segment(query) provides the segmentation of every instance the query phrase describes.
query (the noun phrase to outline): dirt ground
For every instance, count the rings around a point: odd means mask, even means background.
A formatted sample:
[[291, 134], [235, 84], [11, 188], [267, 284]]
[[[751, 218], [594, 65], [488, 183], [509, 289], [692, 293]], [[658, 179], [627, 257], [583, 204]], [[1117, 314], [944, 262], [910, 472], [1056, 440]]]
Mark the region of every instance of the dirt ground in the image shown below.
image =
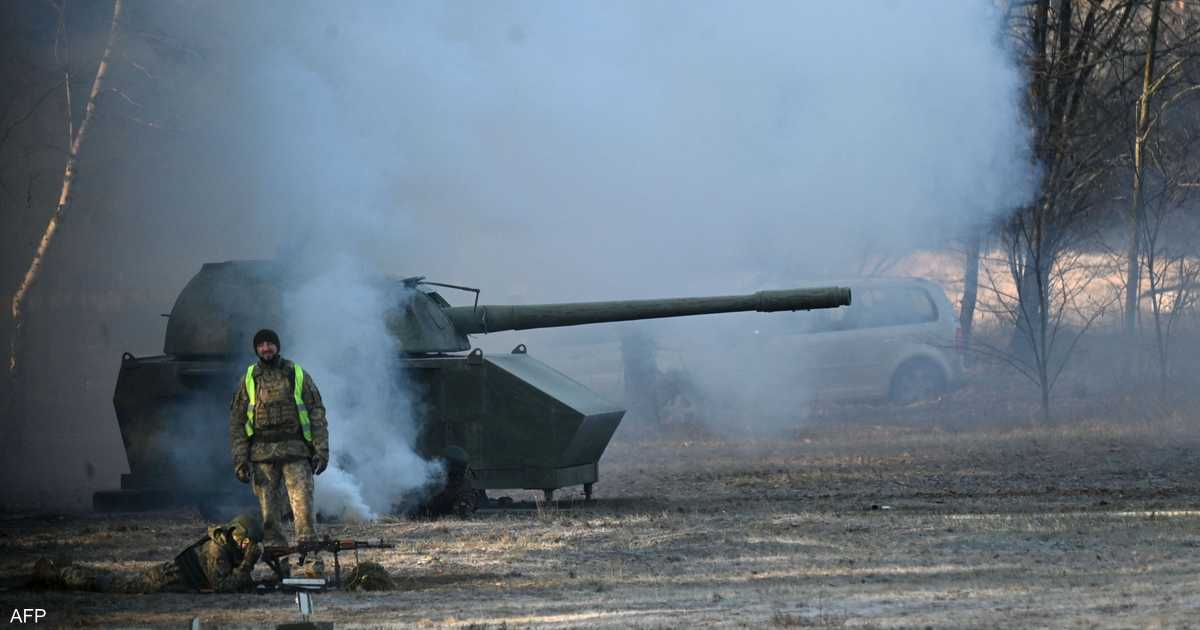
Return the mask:
[[[384, 593], [328, 592], [316, 595], [316, 620], [334, 621], [339, 628], [392, 627], [1022, 627], [1174, 628], [1200, 626], [1200, 467], [1196, 466], [1200, 432], [1180, 419], [1131, 423], [1077, 422], [1061, 428], [949, 429], [942, 427], [840, 423], [760, 440], [707, 437], [705, 432], [614, 441], [603, 458], [595, 502], [583, 506], [567, 491], [558, 505], [478, 514], [472, 519], [324, 525], [335, 536], [394, 540], [396, 548], [363, 553], [394, 575], [399, 588]], [[206, 627], [259, 627], [299, 620], [291, 595], [110, 595], [27, 590], [20, 583], [40, 555], [126, 571], [150, 566], [195, 538], [205, 525], [196, 511], [118, 514], [0, 516], [0, 614], [8, 621], [12, 608], [44, 608], [50, 624], [113, 627], [160, 626], [183, 628], [195, 617]]]

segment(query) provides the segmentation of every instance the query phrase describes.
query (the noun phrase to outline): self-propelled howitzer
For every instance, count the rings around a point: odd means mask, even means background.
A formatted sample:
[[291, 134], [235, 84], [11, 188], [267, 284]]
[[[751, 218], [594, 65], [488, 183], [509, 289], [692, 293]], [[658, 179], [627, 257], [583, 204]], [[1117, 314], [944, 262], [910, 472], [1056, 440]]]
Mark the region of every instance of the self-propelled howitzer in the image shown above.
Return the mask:
[[[487, 354], [471, 349], [469, 334], [741, 311], [771, 312], [833, 308], [851, 303], [849, 288], [830, 288], [764, 291], [743, 295], [529, 305], [451, 306], [433, 287], [461, 288], [410, 278], [375, 284], [394, 306], [386, 315], [386, 326], [397, 342], [397, 375], [406, 381], [420, 409], [418, 451], [435, 458], [454, 445], [468, 452], [476, 489], [525, 488], [550, 492], [566, 486], [582, 485], [587, 496], [598, 477], [598, 461], [626, 411], [526, 353], [524, 343], [508, 354]], [[246, 490], [234, 481], [228, 446], [228, 404], [240, 374], [251, 360], [250, 339], [258, 328], [275, 328], [285, 341], [284, 354], [303, 360], [304, 340], [291, 336], [285, 306], [313, 280], [276, 262], [238, 261], [205, 264], [181, 292], [168, 318], [163, 355], [138, 358], [125, 353], [113, 401], [130, 467], [120, 491], [96, 493], [97, 507], [122, 508], [174, 500], [199, 501]], [[341, 422], [337, 409], [328, 409], [331, 422]]]

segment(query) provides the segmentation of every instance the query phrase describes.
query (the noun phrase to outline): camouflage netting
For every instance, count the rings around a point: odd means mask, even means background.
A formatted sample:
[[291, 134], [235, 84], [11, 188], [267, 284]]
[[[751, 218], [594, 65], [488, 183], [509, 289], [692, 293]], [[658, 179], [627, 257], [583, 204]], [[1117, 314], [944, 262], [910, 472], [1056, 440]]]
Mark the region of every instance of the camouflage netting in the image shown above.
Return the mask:
[[350, 574], [346, 582], [345, 589], [350, 590], [377, 591], [391, 590], [395, 589], [395, 582], [383, 567], [377, 563], [364, 561], [358, 563]]

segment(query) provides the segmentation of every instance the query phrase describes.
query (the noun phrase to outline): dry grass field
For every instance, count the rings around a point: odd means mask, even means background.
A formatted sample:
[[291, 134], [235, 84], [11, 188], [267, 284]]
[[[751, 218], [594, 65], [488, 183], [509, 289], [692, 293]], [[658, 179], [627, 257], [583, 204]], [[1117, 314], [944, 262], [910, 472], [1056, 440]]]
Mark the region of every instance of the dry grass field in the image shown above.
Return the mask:
[[[337, 536], [390, 539], [397, 548], [363, 553], [387, 568], [399, 586], [389, 592], [329, 592], [316, 595], [317, 620], [335, 621], [338, 628], [393, 627], [936, 627], [1190, 627], [1200, 623], [1200, 475], [1197, 428], [1173, 417], [1118, 423], [1082, 420], [1055, 428], [973, 428], [921, 421], [945, 413], [952, 402], [907, 408], [882, 425], [863, 420], [883, 408], [849, 409], [805, 429], [761, 439], [727, 439], [696, 429], [638, 439], [620, 435], [604, 456], [595, 502], [582, 506], [575, 497], [525, 510], [485, 511], [468, 520], [406, 521], [324, 525]], [[10, 515], [0, 518], [0, 611], [7, 620], [13, 608], [44, 607], [52, 624], [110, 627], [164, 626], [182, 628], [195, 616], [207, 627], [258, 627], [298, 620], [291, 595], [107, 595], [26, 590], [20, 583], [37, 557], [47, 556], [114, 569], [136, 569], [170, 557], [206, 525], [194, 511], [116, 515]]]

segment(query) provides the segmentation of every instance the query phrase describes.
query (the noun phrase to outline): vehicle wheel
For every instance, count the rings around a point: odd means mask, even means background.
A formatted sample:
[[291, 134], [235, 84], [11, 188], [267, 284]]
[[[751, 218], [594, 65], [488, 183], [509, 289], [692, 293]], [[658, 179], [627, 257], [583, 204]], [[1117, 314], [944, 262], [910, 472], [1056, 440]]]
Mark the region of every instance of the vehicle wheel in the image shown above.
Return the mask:
[[940, 368], [935, 364], [927, 360], [908, 361], [900, 367], [893, 377], [890, 390], [890, 399], [894, 402], [905, 404], [937, 398], [945, 389], [945, 378]]

